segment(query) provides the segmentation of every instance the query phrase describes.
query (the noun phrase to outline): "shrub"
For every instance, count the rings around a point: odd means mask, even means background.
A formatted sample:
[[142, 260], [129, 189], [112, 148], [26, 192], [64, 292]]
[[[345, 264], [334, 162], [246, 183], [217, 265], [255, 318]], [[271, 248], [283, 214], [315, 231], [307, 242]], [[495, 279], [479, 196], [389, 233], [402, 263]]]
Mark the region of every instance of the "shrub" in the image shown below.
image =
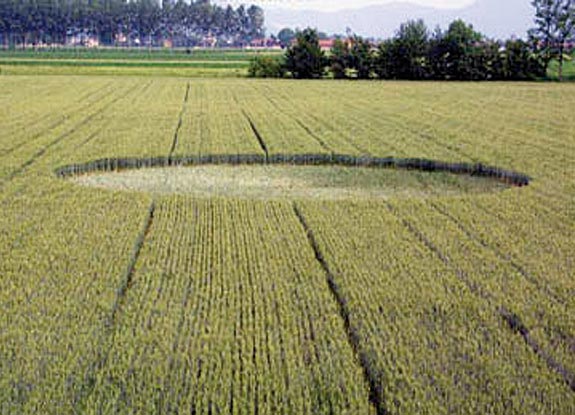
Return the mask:
[[250, 77], [265, 78], [280, 78], [284, 77], [285, 73], [285, 69], [283, 61], [281, 58], [279, 58], [268, 56], [256, 56], [251, 60], [249, 68], [248, 73]]

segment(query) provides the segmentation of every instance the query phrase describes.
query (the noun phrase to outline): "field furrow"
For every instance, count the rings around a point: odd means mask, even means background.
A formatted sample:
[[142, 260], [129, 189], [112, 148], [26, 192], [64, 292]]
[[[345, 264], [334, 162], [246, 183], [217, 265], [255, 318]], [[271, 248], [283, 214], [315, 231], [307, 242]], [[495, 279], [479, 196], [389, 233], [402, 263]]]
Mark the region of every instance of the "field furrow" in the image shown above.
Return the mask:
[[[72, 399], [85, 385], [84, 375], [97, 352], [95, 346], [106, 332], [105, 325], [115, 300], [116, 290], [128, 264], [131, 250], [140, 226], [140, 214], [145, 208], [145, 198], [117, 194], [99, 195], [89, 191], [53, 184], [47, 194], [37, 182], [28, 183], [20, 193], [2, 201], [3, 214], [0, 220], [0, 276], [0, 291], [2, 295], [2, 315], [0, 325], [0, 413], [71, 413]], [[110, 205], [121, 210], [110, 215]]]
[[[53, 153], [57, 156], [60, 154], [54, 150], [61, 142], [85, 138], [80, 134], [85, 133], [86, 130], [94, 127], [98, 118], [102, 118], [104, 113], [110, 111], [110, 107], [126, 97], [122, 94], [128, 94], [129, 90], [115, 90], [98, 97], [96, 103], [81, 109], [75, 112], [68, 122], [59, 124], [55, 128], [41, 133], [38, 140], [32, 141], [31, 145], [24, 148], [19, 149], [17, 153], [11, 154], [5, 157], [0, 174], [2, 181], [0, 181], [0, 186], [4, 186], [8, 182], [20, 175], [42, 158]], [[131, 93], [135, 89], [136, 85], [132, 84]]]
[[[572, 243], [572, 237], [575, 231], [574, 225], [565, 219], [561, 222], [566, 226], [558, 226], [552, 234], [548, 230], [552, 223], [546, 223], [544, 212], [540, 212], [535, 206], [529, 206], [526, 201], [520, 204], [502, 199], [496, 202], [468, 201], [457, 203], [439, 204], [434, 207], [453, 222], [465, 233], [508, 263], [549, 297], [574, 309], [575, 287], [570, 268], [573, 260], [573, 255], [568, 248]], [[534, 224], [533, 218], [539, 218], [538, 223]]]
[[[440, 225], [435, 217], [427, 219], [436, 224], [431, 235], [422, 224], [422, 220], [407, 214], [407, 207], [397, 208], [401, 215], [396, 215], [383, 204], [310, 204], [303, 204], [302, 210], [332, 271], [350, 314], [350, 326], [359, 334], [361, 353], [371, 357], [368, 361], [372, 372], [378, 374], [382, 402], [389, 413], [414, 413], [492, 412], [514, 413], [554, 411], [560, 413], [574, 406], [571, 392], [560, 376], [527, 346], [521, 336], [515, 334], [500, 315], [497, 301], [504, 301], [489, 290], [485, 296], [483, 281], [489, 274], [485, 268], [477, 269], [478, 264], [469, 260], [469, 253], [462, 250], [461, 255], [468, 255], [469, 266], [463, 267], [456, 251], [442, 243]], [[417, 228], [416, 232], [405, 226], [404, 216]], [[564, 321], [565, 315], [561, 314], [553, 321]], [[423, 232], [427, 243], [419, 237], [417, 232]]]
[[305, 127], [288, 114], [277, 109], [251, 84], [238, 84], [233, 90], [234, 97], [238, 104], [247, 115], [265, 143], [270, 155], [277, 154], [328, 154], [331, 152], [326, 149], [326, 145], [317, 140]]
[[[567, 293], [544, 281], [545, 275], [539, 278], [522, 272], [496, 250], [474, 237], [456, 221], [431, 206], [413, 203], [408, 206], [402, 203], [394, 203], [398, 216], [406, 220], [421, 233], [445, 256], [445, 260], [452, 269], [465, 275], [471, 285], [475, 286], [495, 302], [497, 307], [504, 307], [518, 315], [531, 331], [532, 336], [552, 355], [570, 370], [575, 371], [574, 361], [570, 358], [575, 332], [572, 299]], [[563, 284], [572, 285], [568, 279]], [[556, 278], [560, 284], [562, 278]]]
[[367, 413], [371, 412], [366, 385], [347, 340], [337, 307], [330, 295], [323, 273], [289, 204], [266, 204], [195, 201], [182, 198], [160, 200], [154, 215], [154, 223], [145, 244], [114, 335], [110, 343], [110, 357], [100, 372], [93, 392], [82, 407], [95, 413], [115, 408], [121, 412], [132, 408], [136, 400], [141, 408], [154, 407], [166, 411], [170, 408], [183, 412], [206, 413], [210, 411], [240, 413], [260, 413], [322, 413], [331, 410], [337, 413]]
[[[574, 85], [567, 83], [498, 83], [314, 81], [216, 79], [162, 77], [12, 76], [3, 70], [0, 85], [0, 414], [122, 414], [126, 413], [255, 414], [501, 414], [575, 414], [575, 184]], [[94, 64], [77, 69], [101, 73], [115, 70], [112, 63]], [[439, 171], [431, 160], [448, 161], [458, 171]], [[179, 68], [155, 66], [154, 71], [187, 71]], [[172, 166], [201, 161], [202, 166]]]
[[208, 87], [206, 82], [198, 81], [192, 84], [189, 101], [179, 136], [179, 142], [174, 155], [179, 156], [201, 156], [219, 154], [253, 154], [262, 153], [261, 146], [255, 136], [242, 108], [237, 104], [234, 98], [234, 84], [225, 82], [220, 85]]
[[58, 80], [50, 80], [42, 84], [38, 83], [33, 77], [19, 84], [21, 91], [15, 92], [11, 90], [10, 84], [2, 83], [2, 97], [10, 100], [3, 105], [0, 114], [2, 127], [2, 133], [0, 137], [0, 158], [15, 152], [22, 147], [29, 145], [47, 131], [53, 130], [64, 123], [74, 112], [88, 104], [112, 88], [113, 83], [108, 81], [90, 82], [85, 84], [83, 88], [76, 84], [73, 88], [76, 94], [70, 99], [63, 102], [61, 89], [66, 85]]

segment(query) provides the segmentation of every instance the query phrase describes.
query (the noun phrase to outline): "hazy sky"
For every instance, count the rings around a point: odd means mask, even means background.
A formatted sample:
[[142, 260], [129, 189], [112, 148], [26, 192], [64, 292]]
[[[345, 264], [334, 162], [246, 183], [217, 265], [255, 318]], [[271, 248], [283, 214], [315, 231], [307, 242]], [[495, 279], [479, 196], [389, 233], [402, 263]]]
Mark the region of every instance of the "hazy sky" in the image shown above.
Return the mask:
[[257, 4], [263, 7], [278, 7], [305, 10], [309, 9], [313, 10], [332, 11], [344, 9], [357, 8], [374, 5], [397, 2], [410, 3], [440, 8], [461, 8], [469, 5], [475, 2], [475, 0], [355, 0], [351, 1], [347, 0], [250, 0], [234, 0], [230, 1], [220, 0], [213, 0], [213, 3], [224, 4], [231, 4], [235, 6], [245, 3], [248, 4]]

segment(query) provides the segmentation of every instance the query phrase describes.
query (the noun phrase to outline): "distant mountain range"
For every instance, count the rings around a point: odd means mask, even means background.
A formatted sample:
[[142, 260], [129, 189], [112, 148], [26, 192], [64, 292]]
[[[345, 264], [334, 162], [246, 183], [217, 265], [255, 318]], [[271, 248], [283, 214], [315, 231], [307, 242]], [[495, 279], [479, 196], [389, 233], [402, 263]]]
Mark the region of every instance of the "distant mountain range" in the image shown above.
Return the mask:
[[330, 12], [310, 10], [305, 11], [272, 7], [264, 7], [266, 22], [267, 33], [276, 33], [283, 27], [300, 28], [313, 27], [330, 34], [345, 34], [347, 28], [358, 34], [366, 37], [387, 38], [393, 35], [401, 23], [411, 19], [423, 19], [431, 29], [437, 26], [444, 28], [455, 19], [460, 18], [473, 25], [475, 29], [492, 38], [502, 39], [515, 36], [524, 38], [533, 21], [533, 10], [529, 0], [477, 0], [473, 5], [459, 9], [439, 9], [400, 2], [368, 7]]

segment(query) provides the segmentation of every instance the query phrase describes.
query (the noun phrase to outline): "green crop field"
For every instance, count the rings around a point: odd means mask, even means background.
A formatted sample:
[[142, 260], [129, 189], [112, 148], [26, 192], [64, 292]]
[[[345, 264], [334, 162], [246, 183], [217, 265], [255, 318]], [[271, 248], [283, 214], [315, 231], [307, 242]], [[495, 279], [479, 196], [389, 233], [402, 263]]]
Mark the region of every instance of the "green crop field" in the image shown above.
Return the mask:
[[72, 47], [58, 47], [60, 48], [16, 49], [0, 49], [0, 57], [19, 59], [33, 59], [66, 60], [70, 59], [79, 60], [119, 60], [174, 61], [172, 60], [185, 61], [193, 60], [198, 61], [202, 60], [213, 61], [243, 61], [262, 54], [281, 54], [281, 51], [270, 49], [241, 49], [209, 48], [191, 48], [187, 49], [177, 48], [144, 48], [104, 47], [100, 48]]
[[143, 76], [184, 77], [245, 77], [251, 59], [262, 54], [268, 56], [279, 56], [283, 52], [275, 50], [205, 49], [133, 49], [111, 48], [94, 49], [84, 48], [63, 48], [59, 49], [20, 50], [16, 49], [0, 50], [0, 74], [9, 75], [67, 75]]
[[575, 414], [575, 83], [450, 83], [309, 81], [88, 76], [4, 76], [0, 80], [0, 414]]

